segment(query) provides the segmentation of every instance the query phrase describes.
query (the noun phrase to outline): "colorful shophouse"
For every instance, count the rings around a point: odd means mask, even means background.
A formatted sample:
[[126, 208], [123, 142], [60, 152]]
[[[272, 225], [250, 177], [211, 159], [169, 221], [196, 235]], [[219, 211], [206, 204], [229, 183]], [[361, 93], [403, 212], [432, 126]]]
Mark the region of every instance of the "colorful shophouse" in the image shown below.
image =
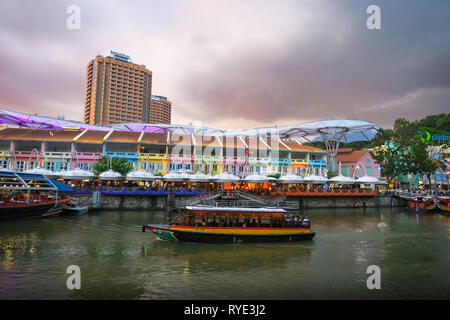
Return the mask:
[[381, 178], [381, 172], [380, 165], [375, 161], [371, 155], [369, 150], [355, 150], [352, 148], [343, 148], [338, 150], [338, 153], [336, 158], [338, 166], [341, 165], [341, 174], [345, 176], [358, 177], [366, 175]]
[[112, 129], [108, 131], [92, 130], [81, 130], [77, 128], [56, 130], [21, 128], [4, 128], [0, 133], [0, 155], [3, 167], [11, 168], [11, 160], [15, 157], [16, 169], [23, 170], [31, 168], [37, 164], [52, 171], [59, 171], [79, 167], [86, 170], [91, 170], [94, 164], [103, 156], [127, 159], [136, 170], [147, 170], [153, 173], [163, 174], [170, 171], [183, 170], [190, 170], [197, 172], [216, 174], [227, 172], [240, 176], [250, 173], [270, 174], [279, 173], [294, 173], [304, 175], [316, 168], [316, 174], [323, 173], [326, 166], [326, 151], [317, 148], [307, 147], [295, 141], [236, 136], [214, 136], [184, 135], [140, 131], [121, 131]]

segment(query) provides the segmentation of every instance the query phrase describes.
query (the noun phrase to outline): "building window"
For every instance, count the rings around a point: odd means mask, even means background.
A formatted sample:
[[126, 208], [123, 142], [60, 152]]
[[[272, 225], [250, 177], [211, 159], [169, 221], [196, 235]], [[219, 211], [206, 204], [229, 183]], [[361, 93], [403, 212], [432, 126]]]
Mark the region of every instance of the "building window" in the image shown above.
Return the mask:
[[376, 176], [380, 176], [379, 169], [379, 167], [375, 167], [375, 174]]
[[342, 166], [341, 170], [341, 174], [347, 176], [350, 174], [349, 166]]
[[372, 169], [371, 171], [372, 168], [368, 166], [366, 168], [366, 175], [372, 175]]
[[371, 161], [368, 157], [366, 160], [366, 164], [371, 164]]

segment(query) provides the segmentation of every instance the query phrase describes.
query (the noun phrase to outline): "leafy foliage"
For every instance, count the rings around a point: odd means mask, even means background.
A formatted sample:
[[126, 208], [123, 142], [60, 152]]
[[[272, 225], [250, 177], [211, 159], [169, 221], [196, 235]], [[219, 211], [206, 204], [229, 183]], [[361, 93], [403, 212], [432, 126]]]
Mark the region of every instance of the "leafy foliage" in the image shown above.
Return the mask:
[[390, 182], [399, 175], [411, 173], [428, 176], [430, 181], [431, 176], [439, 167], [438, 163], [431, 159], [427, 147], [435, 141], [428, 141], [423, 139], [418, 133], [426, 130], [433, 134], [443, 135], [447, 135], [446, 131], [450, 126], [450, 114], [442, 114], [429, 116], [421, 120], [410, 122], [403, 118], [396, 119], [392, 129], [380, 129], [378, 133], [372, 141], [372, 147], [374, 148], [371, 152], [373, 158], [380, 164], [383, 174]]
[[[114, 171], [118, 172], [124, 176], [133, 169], [131, 164], [127, 159], [123, 158], [119, 158], [113, 157], [111, 160], [111, 169]], [[110, 168], [110, 158], [108, 157], [103, 157], [94, 165], [93, 170], [94, 168], [94, 174], [97, 176], [103, 172], [109, 170]]]
[[338, 175], [338, 173], [336, 172], [328, 171], [327, 174], [327, 178], [330, 179]]

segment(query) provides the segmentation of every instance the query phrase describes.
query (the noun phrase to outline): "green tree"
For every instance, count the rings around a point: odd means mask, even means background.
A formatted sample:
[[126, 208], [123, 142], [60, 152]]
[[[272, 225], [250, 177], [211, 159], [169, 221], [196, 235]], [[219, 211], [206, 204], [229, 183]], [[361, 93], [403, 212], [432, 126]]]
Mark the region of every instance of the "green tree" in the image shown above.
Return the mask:
[[282, 173], [273, 173], [266, 176], [271, 177], [278, 179], [280, 178], [281, 174]]
[[379, 131], [372, 141], [372, 147], [374, 148], [371, 152], [372, 157], [380, 164], [382, 174], [388, 181], [390, 183], [401, 174], [407, 174], [413, 170], [411, 160], [411, 154], [410, 146], [412, 141], [417, 135], [417, 123], [412, 123], [403, 118], [399, 118], [394, 121], [393, 129], [380, 129]]
[[390, 140], [385, 142], [384, 146], [379, 146], [372, 150], [371, 153], [372, 157], [378, 162], [381, 168], [381, 173], [387, 180], [389, 184], [402, 173], [406, 174], [408, 170], [405, 161], [405, 153], [403, 149], [397, 144]]
[[427, 176], [429, 182], [431, 183], [431, 177], [434, 172], [439, 168], [437, 161], [433, 161], [429, 156], [429, 153], [427, 149], [428, 144], [420, 139], [421, 138], [416, 137], [413, 141], [410, 146], [410, 151], [408, 155], [408, 162], [412, 164], [410, 168], [412, 173], [419, 174], [422, 178], [423, 174]]
[[337, 172], [328, 171], [327, 174], [327, 178], [330, 179], [335, 177], [339, 175], [338, 174]]
[[[111, 169], [114, 171], [118, 172], [124, 176], [129, 172], [131, 171], [133, 167], [132, 166], [130, 162], [126, 159], [125, 158], [121, 158], [113, 157], [111, 160]], [[103, 157], [94, 165], [93, 170], [94, 168], [94, 174], [97, 176], [103, 172], [109, 170], [110, 168], [110, 157]]]

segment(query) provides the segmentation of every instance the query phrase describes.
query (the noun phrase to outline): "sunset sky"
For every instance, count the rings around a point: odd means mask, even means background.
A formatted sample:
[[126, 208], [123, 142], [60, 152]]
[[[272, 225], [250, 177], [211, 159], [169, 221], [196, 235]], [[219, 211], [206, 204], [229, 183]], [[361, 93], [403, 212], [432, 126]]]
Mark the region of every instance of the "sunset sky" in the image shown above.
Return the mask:
[[[146, 65], [153, 73], [153, 94], [167, 96], [173, 103], [172, 122], [177, 124], [202, 123], [207, 126], [222, 129], [233, 129], [298, 123], [329, 118], [349, 118], [371, 121], [383, 127], [390, 127], [396, 117], [404, 117], [412, 121], [430, 114], [450, 112], [450, 1], [367, 1], [363, 0], [229, 1], [174, 1], [112, 1], [0, 0], [0, 108], [49, 116], [64, 115], [66, 119], [82, 120], [86, 66], [97, 54], [108, 55], [110, 49], [130, 55], [134, 63]], [[381, 30], [370, 30], [366, 27], [367, 7], [373, 3], [381, 7]], [[79, 5], [81, 12], [81, 29], [68, 30], [66, 8], [71, 5]]]

